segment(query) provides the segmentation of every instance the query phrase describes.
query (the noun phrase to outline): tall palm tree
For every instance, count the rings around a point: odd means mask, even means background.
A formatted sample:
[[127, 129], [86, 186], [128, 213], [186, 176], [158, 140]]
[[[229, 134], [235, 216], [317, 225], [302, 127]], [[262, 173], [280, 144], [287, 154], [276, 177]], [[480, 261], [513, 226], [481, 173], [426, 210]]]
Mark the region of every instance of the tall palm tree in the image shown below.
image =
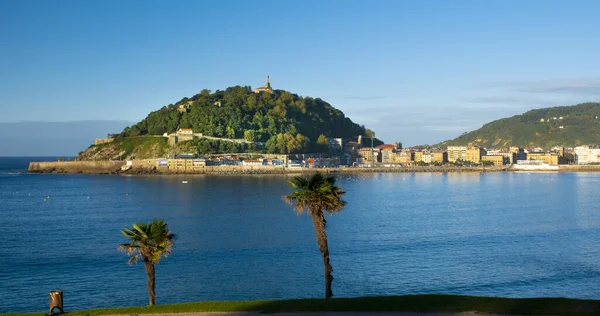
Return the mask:
[[134, 223], [132, 228], [125, 227], [121, 232], [129, 239], [129, 243], [121, 244], [118, 248], [132, 257], [128, 260], [128, 265], [143, 259], [148, 277], [149, 305], [156, 305], [155, 290], [155, 269], [154, 265], [158, 263], [160, 259], [172, 253], [171, 250], [174, 245], [173, 241], [175, 236], [168, 228], [167, 224], [162, 220], [155, 219], [150, 223]]
[[308, 178], [298, 177], [288, 181], [289, 185], [296, 190], [291, 194], [284, 197], [284, 200], [293, 207], [300, 216], [306, 210], [312, 219], [318, 244], [323, 257], [325, 276], [325, 294], [326, 298], [330, 298], [333, 294], [331, 288], [333, 278], [332, 274], [333, 270], [330, 261], [326, 230], [327, 221], [325, 219], [325, 212], [332, 214], [341, 211], [347, 203], [340, 198], [346, 193], [340, 188], [335, 185], [336, 177], [325, 177], [321, 173], [317, 173]]

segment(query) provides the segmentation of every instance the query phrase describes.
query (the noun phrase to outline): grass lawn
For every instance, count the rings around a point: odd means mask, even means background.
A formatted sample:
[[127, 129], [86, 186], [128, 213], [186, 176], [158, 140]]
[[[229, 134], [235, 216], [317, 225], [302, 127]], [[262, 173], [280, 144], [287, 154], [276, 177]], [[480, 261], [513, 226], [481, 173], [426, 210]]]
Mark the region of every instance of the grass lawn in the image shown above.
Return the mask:
[[[521, 299], [448, 295], [409, 295], [405, 296], [388, 296], [324, 299], [262, 300], [264, 301], [227, 301], [197, 302], [177, 304], [159, 305], [152, 307], [133, 307], [68, 311], [68, 315], [76, 315], [89, 316], [113, 314], [139, 314], [219, 311], [223, 312], [260, 311], [265, 313], [313, 311], [395, 311], [428, 312], [451, 312], [474, 311], [486, 313], [530, 314], [537, 315], [600, 315], [600, 300], [583, 300], [559, 298], [533, 298]], [[0, 314], [15, 316], [19, 315], [38, 316], [44, 315], [44, 313], [29, 313], [27, 314]]]

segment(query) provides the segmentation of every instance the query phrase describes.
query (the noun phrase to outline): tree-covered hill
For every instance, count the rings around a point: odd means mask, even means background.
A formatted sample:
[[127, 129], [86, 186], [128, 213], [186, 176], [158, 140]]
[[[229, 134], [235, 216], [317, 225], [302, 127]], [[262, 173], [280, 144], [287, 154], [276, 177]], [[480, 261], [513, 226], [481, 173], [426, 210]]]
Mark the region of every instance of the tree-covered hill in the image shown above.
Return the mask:
[[532, 110], [523, 114], [490, 122], [484, 125], [480, 129], [466, 133], [455, 139], [443, 142], [439, 145], [443, 147], [451, 145], [470, 145], [491, 148], [506, 148], [512, 146], [549, 148], [555, 146], [600, 145], [600, 103], [584, 103], [579, 105], [554, 107]]
[[195, 133], [201, 133], [207, 136], [230, 138], [244, 138], [249, 141], [265, 143], [265, 151], [281, 153], [309, 151], [319, 147], [318, 140], [321, 135], [328, 137], [337, 137], [355, 141], [358, 135], [365, 135], [365, 127], [354, 123], [339, 110], [319, 98], [303, 97], [279, 89], [272, 93], [263, 93], [255, 94], [250, 87], [235, 86], [212, 93], [208, 90], [204, 90], [190, 98], [185, 98], [174, 104], [170, 104], [150, 113], [145, 119], [130, 127], [125, 128], [118, 136], [118, 138], [147, 135], [160, 135], [174, 132], [179, 128], [192, 128]]

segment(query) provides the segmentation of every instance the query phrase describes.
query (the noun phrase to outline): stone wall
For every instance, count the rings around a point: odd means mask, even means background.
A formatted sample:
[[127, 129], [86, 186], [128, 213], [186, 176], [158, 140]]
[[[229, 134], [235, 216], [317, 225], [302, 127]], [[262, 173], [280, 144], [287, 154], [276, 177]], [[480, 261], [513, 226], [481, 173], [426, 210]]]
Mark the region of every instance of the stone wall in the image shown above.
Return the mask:
[[589, 172], [600, 171], [600, 165], [559, 165], [559, 169], [560, 171], [571, 172]]
[[122, 166], [127, 163], [124, 161], [66, 161], [62, 162], [30, 162], [28, 170], [29, 172], [38, 173], [75, 173], [98, 174], [110, 174], [119, 172]]
[[111, 138], [96, 138], [94, 142], [94, 145], [97, 145], [109, 143], [113, 141], [115, 139]]
[[[317, 172], [328, 173], [377, 173], [381, 172], [385, 173], [390, 172], [483, 172], [504, 171], [508, 168], [506, 166], [498, 167], [442, 167], [428, 166], [377, 168], [285, 168], [282, 166], [211, 166], [195, 167], [191, 170], [173, 170], [166, 167], [158, 167], [158, 159], [146, 159], [144, 160], [133, 160], [130, 169], [122, 172], [121, 167], [126, 165], [126, 161], [78, 161], [56, 162], [31, 162], [29, 166], [29, 172], [40, 173], [75, 173], [98, 174], [114, 174], [118, 173], [137, 174], [180, 174], [184, 173], [197, 174], [308, 174]], [[576, 167], [568, 171], [582, 171], [593, 170], [600, 171], [600, 166], [590, 166], [582, 170], [581, 166], [571, 166]]]

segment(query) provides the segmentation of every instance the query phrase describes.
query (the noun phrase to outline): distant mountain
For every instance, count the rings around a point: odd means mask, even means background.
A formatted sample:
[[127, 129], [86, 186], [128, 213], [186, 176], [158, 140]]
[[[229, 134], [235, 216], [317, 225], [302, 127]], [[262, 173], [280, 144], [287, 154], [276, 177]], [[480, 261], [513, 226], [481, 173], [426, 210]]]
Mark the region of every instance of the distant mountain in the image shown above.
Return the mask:
[[128, 121], [113, 121], [92, 120], [88, 121], [56, 122], [36, 122], [32, 121], [8, 123], [0, 123], [0, 156], [76, 156], [82, 150], [94, 143], [94, 139], [98, 137], [106, 137], [108, 133], [121, 129], [133, 123]]
[[532, 110], [523, 114], [490, 122], [484, 125], [479, 129], [462, 135], [455, 139], [446, 141], [437, 145], [444, 147], [451, 145], [470, 145], [491, 148], [506, 148], [512, 146], [549, 148], [555, 146], [600, 145], [600, 103], [584, 103], [579, 105], [554, 107]]

